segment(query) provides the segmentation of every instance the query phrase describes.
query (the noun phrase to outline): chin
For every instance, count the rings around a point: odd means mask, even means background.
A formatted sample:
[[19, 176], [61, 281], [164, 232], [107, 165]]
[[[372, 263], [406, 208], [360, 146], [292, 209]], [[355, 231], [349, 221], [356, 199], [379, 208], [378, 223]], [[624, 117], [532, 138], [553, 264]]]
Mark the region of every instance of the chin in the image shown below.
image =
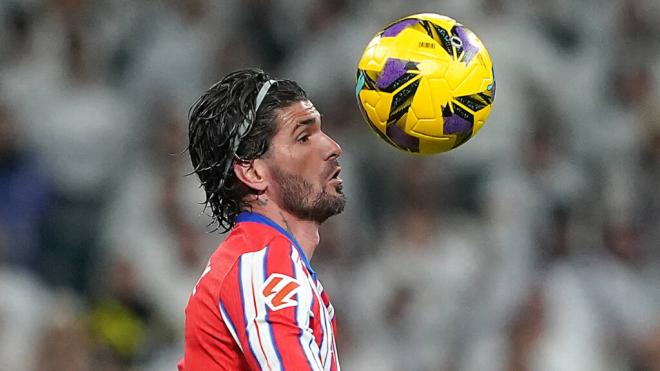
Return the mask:
[[341, 189], [336, 191], [336, 194], [331, 194], [327, 193], [322, 202], [317, 203], [316, 206], [313, 219], [319, 223], [323, 223], [329, 218], [333, 216], [341, 213], [344, 209], [346, 201], [345, 194], [341, 193]]

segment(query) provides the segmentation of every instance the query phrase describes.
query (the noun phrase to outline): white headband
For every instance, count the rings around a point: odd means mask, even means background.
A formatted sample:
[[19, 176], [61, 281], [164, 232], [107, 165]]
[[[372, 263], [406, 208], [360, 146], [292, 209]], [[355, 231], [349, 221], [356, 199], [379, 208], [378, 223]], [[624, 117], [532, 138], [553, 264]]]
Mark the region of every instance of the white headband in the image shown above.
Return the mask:
[[236, 155], [240, 142], [247, 134], [251, 127], [254, 119], [258, 110], [270, 88], [272, 84], [276, 82], [276, 80], [268, 80], [263, 84], [258, 93], [256, 98], [254, 111], [252, 111], [248, 117], [241, 123], [238, 129], [238, 135], [236, 139], [233, 144], [232, 152]]
[[262, 102], [269, 90], [272, 84], [276, 82], [276, 80], [269, 80], [263, 84], [258, 93], [256, 99], [256, 103], [254, 111], [256, 115], [256, 112], [259, 108]]

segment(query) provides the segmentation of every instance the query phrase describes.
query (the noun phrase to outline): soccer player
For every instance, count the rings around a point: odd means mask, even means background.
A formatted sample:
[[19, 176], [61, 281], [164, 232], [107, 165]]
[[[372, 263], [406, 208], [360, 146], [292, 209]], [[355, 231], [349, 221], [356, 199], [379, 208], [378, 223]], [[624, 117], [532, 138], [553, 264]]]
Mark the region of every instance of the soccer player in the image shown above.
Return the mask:
[[193, 290], [186, 309], [185, 338], [185, 355], [179, 363], [179, 371], [248, 370], [340, 370], [335, 342], [336, 323], [333, 308], [309, 261], [319, 241], [318, 226], [331, 216], [341, 212], [345, 204], [338, 160], [341, 150], [338, 144], [321, 130], [321, 116], [299, 85], [291, 80], [273, 80], [260, 69], [245, 69], [231, 73], [210, 88], [191, 108], [189, 126], [189, 151], [194, 169], [206, 193], [206, 203], [218, 228], [231, 233], [212, 255], [207, 266]]

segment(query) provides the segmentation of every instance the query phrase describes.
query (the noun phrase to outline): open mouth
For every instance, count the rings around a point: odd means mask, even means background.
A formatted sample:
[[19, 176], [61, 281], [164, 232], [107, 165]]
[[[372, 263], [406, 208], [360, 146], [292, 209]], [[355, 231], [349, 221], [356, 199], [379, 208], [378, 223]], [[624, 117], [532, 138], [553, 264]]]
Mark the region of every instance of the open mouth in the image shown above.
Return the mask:
[[331, 175], [330, 179], [339, 179], [339, 175], [341, 171], [341, 167], [337, 167], [333, 173]]

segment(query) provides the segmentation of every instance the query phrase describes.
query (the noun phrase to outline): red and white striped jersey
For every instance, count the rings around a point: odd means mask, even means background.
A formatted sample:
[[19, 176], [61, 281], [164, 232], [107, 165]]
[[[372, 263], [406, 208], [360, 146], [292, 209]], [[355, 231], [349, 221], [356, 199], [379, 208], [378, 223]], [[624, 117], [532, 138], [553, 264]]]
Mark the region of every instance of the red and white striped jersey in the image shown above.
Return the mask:
[[179, 371], [249, 370], [315, 370], [340, 371], [335, 342], [336, 324], [333, 307], [297, 241], [285, 230], [268, 218], [256, 213], [241, 213], [237, 218], [237, 223], [226, 239], [212, 255], [208, 265], [192, 292], [186, 310], [185, 335], [185, 353], [179, 364]]

